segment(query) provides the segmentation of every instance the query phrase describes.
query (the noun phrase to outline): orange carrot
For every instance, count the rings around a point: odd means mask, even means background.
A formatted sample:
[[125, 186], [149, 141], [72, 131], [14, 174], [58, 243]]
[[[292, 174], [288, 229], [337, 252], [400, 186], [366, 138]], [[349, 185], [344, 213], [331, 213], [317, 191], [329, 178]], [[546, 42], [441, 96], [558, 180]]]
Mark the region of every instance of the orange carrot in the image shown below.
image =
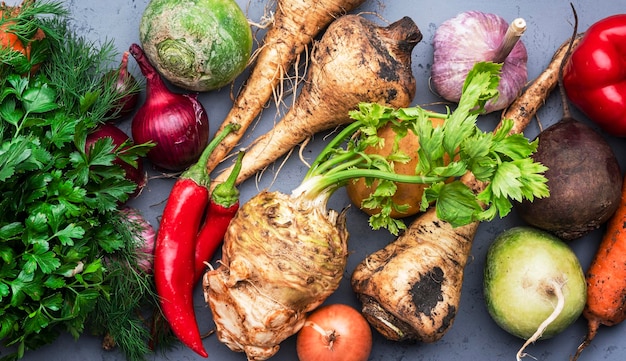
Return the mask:
[[237, 144], [247, 129], [253, 122], [276, 91], [277, 87], [291, 67], [298, 59], [300, 55], [316, 36], [336, 18], [354, 9], [362, 4], [365, 0], [278, 0], [276, 6], [276, 12], [273, 17], [272, 27], [268, 30], [264, 38], [264, 43], [255, 56], [255, 64], [249, 77], [217, 133], [229, 124], [238, 124], [241, 128], [236, 132], [232, 132], [213, 152], [207, 164], [208, 172], [212, 171]]
[[588, 332], [584, 340], [578, 347], [576, 354], [572, 357], [572, 361], [576, 360], [584, 349], [589, 345], [596, 335], [600, 325], [612, 326], [626, 320], [626, 180], [622, 188], [622, 195], [619, 207], [607, 224], [602, 240], [591, 264], [586, 273], [587, 285], [587, 302], [582, 315], [588, 320]]

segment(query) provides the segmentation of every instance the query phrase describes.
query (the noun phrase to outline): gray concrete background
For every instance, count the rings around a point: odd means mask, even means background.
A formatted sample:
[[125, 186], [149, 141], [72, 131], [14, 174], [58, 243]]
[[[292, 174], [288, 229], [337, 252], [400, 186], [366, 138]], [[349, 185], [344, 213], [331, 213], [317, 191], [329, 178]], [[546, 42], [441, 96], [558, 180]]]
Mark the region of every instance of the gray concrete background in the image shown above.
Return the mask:
[[[524, 16], [529, 27], [522, 39], [529, 52], [529, 79], [534, 79], [548, 63], [555, 50], [572, 32], [572, 16], [568, 0], [493, 1], [483, 0], [465, 1], [367, 0], [357, 12], [376, 12], [381, 18], [368, 15], [381, 23], [394, 21], [403, 16], [410, 16], [420, 28], [424, 36], [423, 40], [413, 51], [413, 67], [418, 86], [414, 104], [428, 104], [438, 99], [429, 91], [428, 80], [432, 58], [432, 37], [439, 24], [463, 11], [474, 10], [498, 14], [508, 20]], [[411, 344], [391, 342], [374, 332], [374, 342], [370, 361], [438, 360], [512, 360], [523, 341], [508, 334], [497, 326], [488, 315], [482, 295], [482, 269], [487, 248], [497, 234], [513, 226], [524, 224], [513, 214], [504, 219], [481, 224], [467, 265], [460, 309], [453, 326], [439, 342], [431, 344]], [[112, 39], [121, 54], [132, 42], [138, 42], [138, 25], [147, 0], [66, 0], [67, 6], [72, 11], [73, 23], [78, 32], [96, 41]], [[348, 212], [348, 226], [351, 234], [349, 264], [340, 287], [326, 303], [345, 303], [360, 307], [348, 283], [352, 270], [366, 255], [379, 249], [394, 238], [385, 231], [370, 231], [364, 214], [352, 206]], [[75, 342], [69, 335], [63, 335], [57, 342], [26, 354], [25, 360], [69, 361], [82, 360], [122, 361], [125, 357], [116, 351], [107, 352], [100, 348], [101, 339], [85, 335]], [[286, 160], [282, 169], [278, 172], [278, 166], [269, 168], [260, 179], [250, 179], [241, 186], [241, 197], [244, 202], [261, 189], [269, 189], [290, 192], [302, 179], [307, 167], [295, 155]], [[563, 333], [549, 340], [540, 340], [525, 350], [538, 360], [567, 360], [576, 349], [586, 331], [585, 321], [580, 319]], [[594, 341], [581, 356], [580, 360], [623, 360], [626, 351], [625, 324], [612, 327], [603, 327]], [[143, 194], [133, 202], [156, 227], [173, 180], [160, 177], [160, 173], [150, 169], [150, 180]], [[624, 11], [626, 1], [579, 1], [572, 1], [578, 12], [581, 31], [603, 17]], [[231, 107], [230, 89], [226, 88], [199, 96], [209, 114], [212, 135]], [[570, 243], [586, 270], [603, 231], [597, 230], [586, 237]], [[246, 360], [245, 355], [232, 352], [213, 337], [204, 340], [210, 359], [222, 361]], [[555, 92], [537, 115], [545, 128], [561, 118], [561, 103]], [[270, 128], [275, 119], [276, 108], [267, 108], [262, 118], [243, 139], [244, 145]], [[259, 23], [268, 3], [260, 0], [237, 0], [252, 23]], [[164, 354], [155, 354], [150, 360], [202, 360], [198, 355], [181, 346]], [[203, 331], [214, 327], [209, 313], [198, 286], [195, 293], [197, 317]], [[271, 359], [278, 361], [296, 360], [295, 341], [294, 336], [282, 343], [280, 352]], [[325, 142], [322, 133], [302, 152], [307, 159], [312, 160]], [[618, 155], [623, 170], [626, 162], [625, 144], [622, 139], [607, 137]], [[349, 204], [346, 194], [340, 189], [331, 199], [328, 206], [339, 210]], [[491, 130], [497, 121], [494, 116], [481, 120], [481, 125]], [[532, 139], [539, 130], [536, 122], [526, 128], [526, 135]], [[257, 40], [262, 41], [263, 30], [253, 27]], [[131, 59], [131, 66], [139, 80], [143, 78]], [[128, 132], [130, 118], [119, 124]], [[235, 90], [245, 77], [245, 72], [236, 82]], [[574, 114], [581, 120], [587, 120], [574, 110]], [[0, 357], [7, 351], [0, 348]], [[8, 0], [9, 5], [18, 0]]]

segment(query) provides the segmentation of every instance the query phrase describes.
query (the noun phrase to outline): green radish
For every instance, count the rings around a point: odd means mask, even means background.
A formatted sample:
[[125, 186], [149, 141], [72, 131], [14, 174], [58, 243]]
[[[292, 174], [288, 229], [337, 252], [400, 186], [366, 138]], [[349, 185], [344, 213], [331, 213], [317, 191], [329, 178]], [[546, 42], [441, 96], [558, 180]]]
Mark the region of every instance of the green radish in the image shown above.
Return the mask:
[[251, 55], [253, 41], [251, 29], [245, 14], [234, 0], [151, 0], [145, 9], [140, 24], [140, 39], [142, 47], [151, 62], [163, 77], [175, 85], [193, 91], [207, 91], [217, 89], [233, 81], [246, 67]]
[[531, 227], [514, 227], [500, 234], [495, 240], [488, 250], [484, 275], [484, 296], [489, 313], [496, 323], [505, 330], [518, 337], [526, 339], [526, 342], [516, 355], [518, 360], [525, 356], [524, 349], [531, 343], [541, 338], [546, 339], [560, 333], [581, 315], [586, 299], [586, 285], [584, 273], [577, 257], [567, 244], [560, 239], [544, 231]]

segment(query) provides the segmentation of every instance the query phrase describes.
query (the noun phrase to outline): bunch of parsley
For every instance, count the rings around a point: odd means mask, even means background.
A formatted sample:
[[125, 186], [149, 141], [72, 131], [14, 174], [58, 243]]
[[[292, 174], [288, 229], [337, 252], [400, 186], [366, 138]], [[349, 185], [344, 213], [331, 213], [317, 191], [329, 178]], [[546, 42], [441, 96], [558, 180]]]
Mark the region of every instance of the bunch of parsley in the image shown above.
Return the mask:
[[[110, 138], [99, 140], [89, 154], [84, 151], [87, 134], [104, 121], [116, 100], [123, 96], [102, 81], [102, 76], [114, 62], [117, 55], [111, 42], [98, 45], [79, 36], [69, 29], [65, 10], [57, 3], [27, 2], [12, 21], [11, 28], [26, 42], [37, 28], [45, 30], [46, 38], [31, 44], [37, 56], [28, 59], [21, 53], [7, 49], [0, 50], [0, 342], [16, 351], [2, 360], [19, 359], [29, 350], [51, 342], [62, 332], [68, 332], [77, 338], [84, 332], [110, 333], [129, 359], [140, 360], [148, 353], [149, 329], [137, 312], [147, 306], [156, 307], [157, 303], [151, 275], [141, 272], [136, 265], [137, 238], [135, 225], [122, 218], [118, 210], [137, 186], [125, 178], [124, 170], [112, 162], [117, 156], [134, 165], [149, 150], [150, 144], [136, 145], [119, 153]], [[29, 71], [35, 62], [43, 60], [39, 70], [33, 74]]]

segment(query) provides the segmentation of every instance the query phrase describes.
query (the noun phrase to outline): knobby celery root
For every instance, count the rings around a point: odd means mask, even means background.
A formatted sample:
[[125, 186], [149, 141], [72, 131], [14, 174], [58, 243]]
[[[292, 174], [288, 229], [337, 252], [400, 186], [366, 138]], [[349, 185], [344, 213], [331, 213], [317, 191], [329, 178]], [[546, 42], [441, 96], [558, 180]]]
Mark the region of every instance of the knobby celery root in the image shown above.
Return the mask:
[[213, 314], [218, 338], [232, 350], [246, 353], [248, 360], [266, 360], [278, 351], [280, 342], [299, 331], [304, 324], [306, 314], [320, 305], [338, 286], [346, 266], [348, 234], [345, 225], [345, 213], [338, 213], [332, 210], [327, 212], [325, 202], [297, 203], [292, 196], [276, 192], [262, 192], [243, 205], [231, 222], [225, 237], [220, 268], [205, 273], [203, 281], [206, 301], [209, 305]]
[[[416, 44], [423, 38], [417, 26], [410, 18], [405, 17], [385, 27], [380, 27], [359, 15], [344, 15], [333, 22], [316, 45], [312, 57], [307, 76], [307, 80], [291, 109], [269, 132], [256, 139], [247, 150], [237, 182], [238, 184], [263, 169], [313, 134], [350, 122], [349, 111], [357, 108], [359, 103], [366, 102], [379, 103], [399, 108], [408, 106], [415, 96], [416, 84], [411, 67], [411, 53]], [[214, 185], [222, 182], [230, 171], [226, 170], [214, 179]]]
[[[402, 235], [382, 249], [366, 257], [354, 270], [351, 281], [352, 287], [362, 304], [362, 311], [369, 323], [387, 339], [398, 341], [408, 340], [426, 342], [435, 342], [445, 335], [453, 323], [459, 306], [465, 267], [479, 223], [475, 222], [464, 226], [454, 228], [448, 223], [437, 218], [435, 208], [431, 207], [422, 215], [414, 220]], [[557, 84], [560, 65], [567, 52], [568, 40], [557, 51], [548, 66], [503, 114], [501, 118], [514, 120], [513, 133], [522, 132]], [[476, 181], [473, 175], [468, 173], [461, 179], [475, 192], [479, 192], [487, 185]]]
[[253, 122], [276, 91], [277, 87], [283, 80], [286, 74], [312, 40], [336, 18], [360, 6], [365, 0], [277, 0], [276, 9], [271, 26], [264, 37], [263, 44], [255, 56], [255, 63], [245, 85], [237, 96], [231, 109], [218, 132], [229, 124], [238, 124], [240, 127], [238, 131], [231, 134], [220, 145], [209, 160], [207, 165], [209, 173], [233, 150], [247, 129]]

